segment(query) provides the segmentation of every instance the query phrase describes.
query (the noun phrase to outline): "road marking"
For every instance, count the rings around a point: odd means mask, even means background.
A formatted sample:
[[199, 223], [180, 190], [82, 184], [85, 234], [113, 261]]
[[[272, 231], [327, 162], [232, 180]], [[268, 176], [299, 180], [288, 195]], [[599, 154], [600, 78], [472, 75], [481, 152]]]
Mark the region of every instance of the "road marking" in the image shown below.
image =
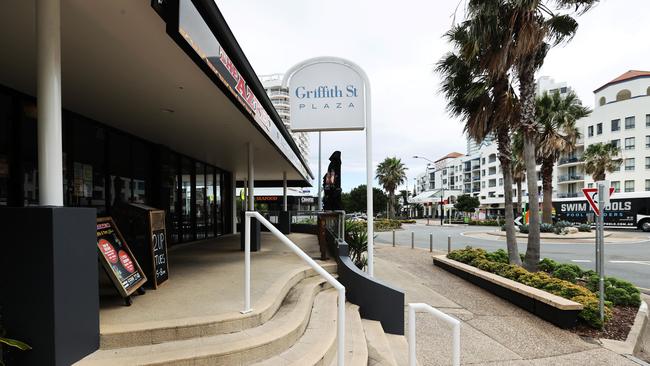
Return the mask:
[[589, 260], [579, 259], [573, 259], [575, 260], [571, 260], [571, 262], [580, 263], [590, 263], [593, 261]]
[[634, 264], [645, 265], [650, 266], [650, 261], [609, 261], [610, 263], [627, 264]]

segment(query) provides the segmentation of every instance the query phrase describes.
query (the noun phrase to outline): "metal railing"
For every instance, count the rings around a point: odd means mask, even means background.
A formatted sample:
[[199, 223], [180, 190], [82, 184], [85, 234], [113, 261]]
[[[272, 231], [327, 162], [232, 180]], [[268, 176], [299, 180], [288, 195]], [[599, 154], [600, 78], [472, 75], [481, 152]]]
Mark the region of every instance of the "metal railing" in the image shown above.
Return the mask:
[[559, 163], [558, 165], [562, 165], [572, 163], [579, 162], [583, 161], [583, 156], [579, 155], [580, 156], [572, 156], [568, 157], [560, 158]]
[[582, 174], [567, 174], [569, 175], [565, 175], [559, 176], [558, 181], [560, 182], [573, 181], [584, 180], [584, 175]]
[[244, 294], [245, 302], [244, 309], [240, 312], [244, 314], [251, 312], [250, 270], [251, 266], [250, 259], [250, 238], [251, 218], [255, 218], [283, 243], [308, 264], [331, 285], [337, 290], [338, 294], [337, 336], [337, 366], [344, 366], [345, 352], [345, 287], [328, 272], [305, 253], [294, 243], [277, 229], [274, 225], [267, 220], [259, 213], [255, 211], [247, 211], [245, 214], [245, 224], [244, 228], [245, 242], [245, 279]]
[[408, 306], [409, 310], [408, 321], [409, 366], [416, 366], [416, 341], [415, 343], [416, 332], [415, 317], [416, 311], [425, 311], [431, 314], [449, 324], [453, 326], [452, 355], [452, 364], [455, 366], [460, 366], [460, 321], [457, 319], [440, 311], [429, 305], [424, 303], [409, 303]]

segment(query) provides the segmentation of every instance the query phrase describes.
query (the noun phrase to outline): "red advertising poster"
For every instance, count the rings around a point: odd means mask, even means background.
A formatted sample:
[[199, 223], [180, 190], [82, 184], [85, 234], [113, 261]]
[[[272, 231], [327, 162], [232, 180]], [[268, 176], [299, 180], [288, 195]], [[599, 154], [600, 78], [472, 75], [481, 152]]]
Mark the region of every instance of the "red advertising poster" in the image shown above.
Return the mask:
[[147, 281], [147, 279], [134, 257], [126, 242], [120, 233], [112, 218], [97, 218], [97, 246], [101, 261], [115, 286], [123, 297], [129, 296]]

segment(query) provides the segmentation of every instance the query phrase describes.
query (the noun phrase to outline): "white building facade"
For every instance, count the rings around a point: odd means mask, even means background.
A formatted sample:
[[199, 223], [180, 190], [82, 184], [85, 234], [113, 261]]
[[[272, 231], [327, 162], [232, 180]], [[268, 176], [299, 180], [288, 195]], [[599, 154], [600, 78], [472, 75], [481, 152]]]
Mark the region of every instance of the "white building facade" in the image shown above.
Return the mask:
[[[583, 153], [589, 145], [597, 143], [614, 143], [620, 147], [622, 163], [618, 171], [606, 175], [617, 192], [637, 193], [650, 191], [650, 72], [638, 71], [629, 71], [594, 91], [595, 106], [591, 115], [577, 122], [581, 135], [575, 150], [560, 157], [554, 170], [553, 198], [558, 199], [582, 197], [582, 188], [594, 186], [594, 180], [584, 172]], [[505, 212], [503, 175], [499, 160], [496, 141], [491, 138], [479, 143], [467, 139], [467, 155], [452, 153], [436, 161], [435, 166], [428, 166], [427, 171], [416, 178], [415, 195], [411, 202], [424, 204], [424, 216], [439, 213], [438, 205], [442, 196], [447, 211], [459, 194], [467, 194], [480, 198], [480, 212], [483, 217], [503, 216]], [[565, 95], [572, 90], [565, 82], [557, 82], [549, 77], [540, 77], [537, 82], [537, 95], [547, 92]], [[523, 180], [521, 196], [524, 204], [528, 201], [527, 182]], [[541, 177], [538, 166], [537, 183], [540, 203], [542, 199]], [[513, 199], [516, 205], [518, 193], [513, 183]]]
[[290, 109], [290, 98], [288, 88], [282, 86], [282, 81], [284, 74], [279, 74], [260, 75], [259, 78], [272, 103], [276, 109], [281, 119], [285, 125], [290, 131], [303, 156], [308, 162], [310, 142], [308, 133], [304, 132], [295, 132], [291, 131]]

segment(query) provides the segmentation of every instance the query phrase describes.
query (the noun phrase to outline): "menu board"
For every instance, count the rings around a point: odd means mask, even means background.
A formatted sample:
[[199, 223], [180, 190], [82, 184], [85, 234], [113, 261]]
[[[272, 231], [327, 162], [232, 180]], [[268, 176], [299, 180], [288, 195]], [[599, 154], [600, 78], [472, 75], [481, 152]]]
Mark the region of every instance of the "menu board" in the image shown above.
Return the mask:
[[129, 296], [147, 281], [146, 277], [111, 217], [98, 218], [96, 230], [97, 238], [97, 247], [100, 255], [100, 259], [115, 286], [123, 297]]
[[154, 280], [153, 282], [154, 288], [157, 288], [159, 285], [168, 280], [169, 276], [169, 272], [167, 256], [166, 229], [165, 228], [165, 211], [161, 210], [151, 210], [149, 214], [151, 244], [153, 263]]

